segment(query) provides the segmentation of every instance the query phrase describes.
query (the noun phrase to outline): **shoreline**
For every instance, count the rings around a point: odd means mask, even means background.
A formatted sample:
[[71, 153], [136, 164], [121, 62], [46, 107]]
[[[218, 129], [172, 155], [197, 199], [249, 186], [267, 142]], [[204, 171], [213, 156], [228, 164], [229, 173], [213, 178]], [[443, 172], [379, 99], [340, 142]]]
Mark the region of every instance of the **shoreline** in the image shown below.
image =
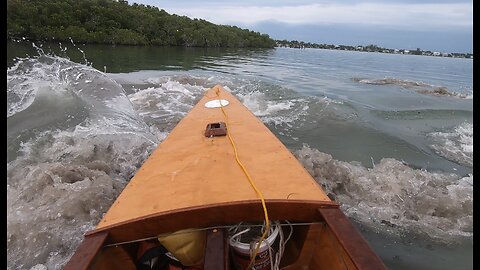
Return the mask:
[[370, 50], [365, 48], [369, 47], [357, 46], [357, 47], [342, 45], [325, 45], [325, 44], [314, 46], [288, 46], [283, 44], [279, 45], [278, 42], [276, 48], [307, 49], [305, 48], [314, 49], [323, 49], [327, 50], [348, 51], [364, 52], [371, 53], [371, 52], [378, 53], [392, 54], [411, 55], [426, 56], [441, 57], [458, 58], [473, 59], [473, 53], [461, 53], [439, 52], [435, 52], [418, 50], [416, 51], [392, 49], [387, 49], [381, 48], [381, 50]]

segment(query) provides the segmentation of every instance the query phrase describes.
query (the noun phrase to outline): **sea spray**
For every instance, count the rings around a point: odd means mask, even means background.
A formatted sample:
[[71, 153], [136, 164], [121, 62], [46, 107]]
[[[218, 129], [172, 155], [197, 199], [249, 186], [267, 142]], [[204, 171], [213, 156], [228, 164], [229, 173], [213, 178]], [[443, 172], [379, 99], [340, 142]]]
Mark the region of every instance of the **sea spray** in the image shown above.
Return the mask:
[[409, 233], [418, 233], [427, 235], [433, 239], [447, 242], [459, 237], [473, 237], [473, 174], [462, 177], [455, 174], [451, 174], [414, 169], [403, 162], [389, 158], [384, 158], [372, 168], [367, 168], [356, 162], [346, 162], [333, 159], [330, 155], [305, 145], [294, 154], [303, 165], [332, 198], [339, 203], [348, 216], [362, 223], [380, 230], [398, 234]]
[[439, 155], [443, 156], [448, 159], [461, 164], [471, 167], [473, 166], [473, 123], [465, 122], [449, 130], [447, 130], [432, 132], [427, 135], [432, 141], [430, 147], [436, 151]]
[[[7, 269], [24, 269], [45, 266], [49, 269], [61, 269], [83, 239], [83, 234], [94, 228], [109, 207], [135, 172], [163, 137], [152, 133], [150, 128], [135, 111], [121, 86], [93, 68], [73, 63], [63, 58], [44, 55], [38, 57], [21, 60], [7, 71], [7, 92], [9, 96], [7, 108], [7, 143], [10, 155], [7, 165]], [[18, 127], [30, 123], [22, 129]]]
[[133, 93], [128, 96], [138, 114], [142, 117], [143, 121], [152, 128], [156, 129], [156, 133], [160, 136], [165, 137], [176, 125], [193, 107], [201, 98], [207, 88], [200, 86], [192, 85], [188, 83], [182, 84], [180, 82], [172, 80], [162, 80], [158, 78], [148, 78], [149, 86], [143, 89], [138, 89]]

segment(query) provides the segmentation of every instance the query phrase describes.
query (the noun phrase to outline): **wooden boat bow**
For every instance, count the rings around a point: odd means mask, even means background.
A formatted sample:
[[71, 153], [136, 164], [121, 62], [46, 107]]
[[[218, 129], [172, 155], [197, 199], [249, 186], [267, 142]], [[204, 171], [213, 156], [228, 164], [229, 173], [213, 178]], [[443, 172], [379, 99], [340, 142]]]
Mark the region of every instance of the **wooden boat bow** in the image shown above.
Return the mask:
[[[212, 123], [228, 122], [226, 130], [234, 139], [238, 149], [238, 154], [261, 191], [265, 200], [270, 220], [288, 220], [294, 222], [309, 222], [314, 224], [297, 229], [282, 269], [386, 269], [382, 262], [340, 209], [336, 202], [332, 202], [322, 189], [291, 153], [267, 127], [232, 95], [218, 85], [206, 92], [195, 107], [183, 118], [140, 168], [93, 231], [86, 233], [84, 240], [64, 269], [89, 269], [98, 258], [103, 247], [122, 246], [121, 244], [189, 228], [201, 228], [220, 227], [244, 221], [262, 221], [263, 213], [259, 197], [252, 189], [240, 167], [235, 162], [235, 154], [227, 136], [211, 136], [206, 129]], [[207, 252], [204, 269], [227, 269], [229, 264], [224, 261], [217, 264], [207, 260], [212, 255]], [[136, 245], [125, 246], [117, 256], [129, 260]], [[220, 109], [206, 105], [219, 100], [227, 100], [229, 104]], [[218, 250], [218, 246], [229, 247], [219, 242], [207, 242], [207, 250]], [[229, 115], [226, 119], [221, 109]], [[220, 268], [207, 268], [213, 265]]]

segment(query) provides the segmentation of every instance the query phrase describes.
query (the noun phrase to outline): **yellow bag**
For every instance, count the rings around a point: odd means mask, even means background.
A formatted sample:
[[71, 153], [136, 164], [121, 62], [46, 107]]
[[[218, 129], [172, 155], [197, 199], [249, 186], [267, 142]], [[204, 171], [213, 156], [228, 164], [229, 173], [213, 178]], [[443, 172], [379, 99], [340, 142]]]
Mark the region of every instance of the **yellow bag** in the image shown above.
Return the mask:
[[192, 231], [190, 228], [185, 230], [181, 230], [169, 235], [161, 236], [158, 237], [159, 242], [177, 259], [185, 266], [189, 266], [196, 265], [202, 263], [204, 256], [206, 241], [206, 231], [203, 230], [199, 231]]

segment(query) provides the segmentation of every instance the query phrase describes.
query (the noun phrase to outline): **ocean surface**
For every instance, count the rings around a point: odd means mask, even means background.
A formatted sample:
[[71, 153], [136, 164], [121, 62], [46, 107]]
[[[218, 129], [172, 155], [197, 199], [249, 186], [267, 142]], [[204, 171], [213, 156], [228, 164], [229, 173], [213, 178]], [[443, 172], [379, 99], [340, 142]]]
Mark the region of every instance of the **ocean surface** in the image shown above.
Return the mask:
[[85, 45], [72, 42], [45, 44], [20, 41], [7, 43], [7, 269], [61, 269], [83, 239], [83, 234], [94, 227], [146, 158], [210, 87], [220, 84], [230, 91], [261, 120], [288, 148], [353, 221], [389, 269], [473, 269], [473, 60], [467, 59], [312, 49], [283, 48], [254, 50], [234, 49], [174, 48]]

